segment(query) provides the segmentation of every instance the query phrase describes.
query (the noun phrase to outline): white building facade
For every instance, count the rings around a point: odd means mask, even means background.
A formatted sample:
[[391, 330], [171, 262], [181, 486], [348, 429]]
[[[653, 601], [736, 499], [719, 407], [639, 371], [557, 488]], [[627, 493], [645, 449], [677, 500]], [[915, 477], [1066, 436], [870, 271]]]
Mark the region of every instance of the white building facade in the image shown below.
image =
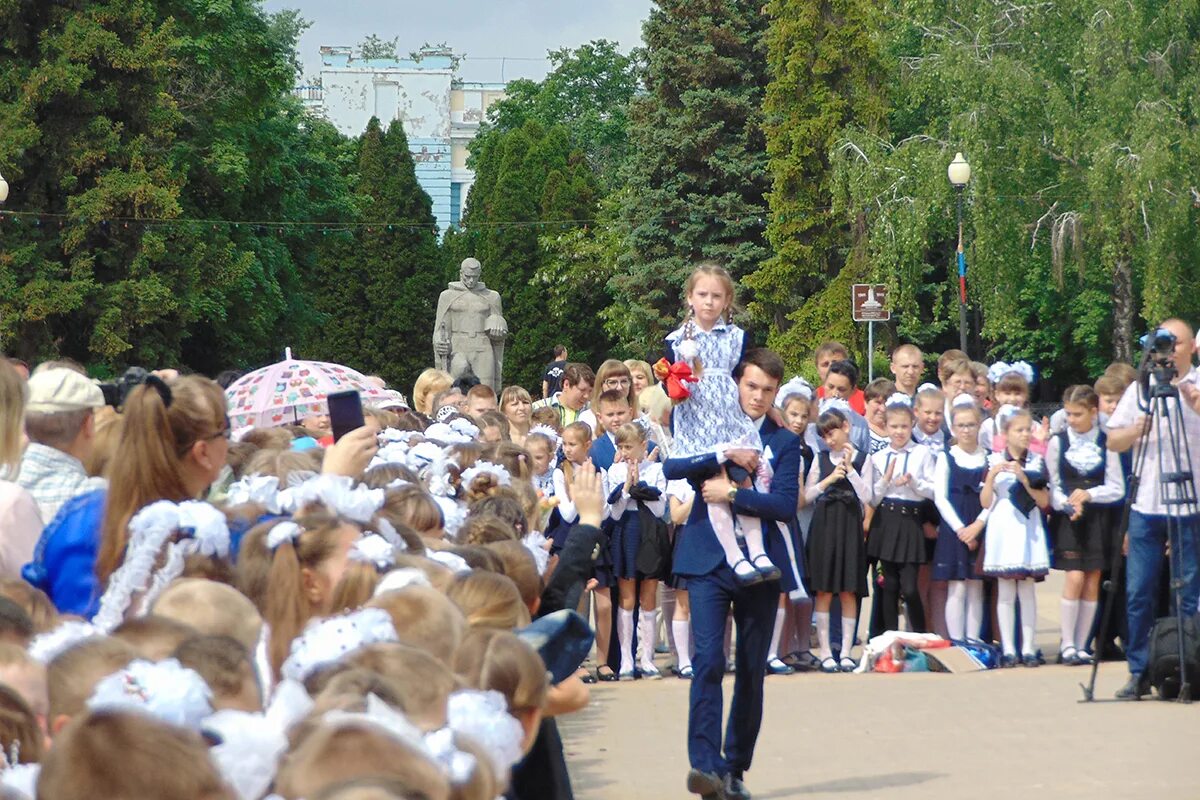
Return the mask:
[[504, 84], [463, 82], [454, 78], [454, 55], [446, 50], [421, 51], [419, 59], [355, 59], [349, 47], [321, 47], [320, 86], [298, 86], [296, 92], [310, 112], [329, 120], [341, 133], [353, 137], [361, 134], [372, 117], [378, 117], [384, 129], [394, 120], [402, 121], [414, 159], [418, 181], [431, 198], [439, 229], [443, 232], [460, 220], [475, 175], [467, 166], [470, 145], [491, 104], [504, 97]]

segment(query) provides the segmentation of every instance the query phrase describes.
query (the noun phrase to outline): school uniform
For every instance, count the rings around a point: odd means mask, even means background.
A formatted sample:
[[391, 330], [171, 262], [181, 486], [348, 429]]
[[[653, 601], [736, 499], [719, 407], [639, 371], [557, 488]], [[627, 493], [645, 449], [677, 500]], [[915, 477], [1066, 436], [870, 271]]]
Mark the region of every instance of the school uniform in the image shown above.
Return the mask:
[[[1112, 548], [1115, 544], [1110, 531], [1114, 523], [1113, 508], [1119, 508], [1124, 498], [1124, 485], [1119, 454], [1106, 449], [1106, 435], [1098, 426], [1081, 435], [1069, 427], [1052, 437], [1048, 444], [1046, 461], [1052, 506], [1055, 511], [1054, 565], [1056, 569], [1090, 571], [1103, 569], [1111, 562]], [[1078, 521], [1070, 519], [1074, 509], [1068, 502], [1069, 495], [1077, 489], [1087, 490], [1091, 497]]]
[[615, 464], [607, 473], [606, 487], [607, 503], [606, 516], [612, 523], [609, 551], [614, 575], [619, 579], [657, 578], [661, 576], [642, 576], [635, 565], [641, 541], [641, 523], [639, 507], [644, 506], [654, 517], [663, 518], [666, 508], [666, 481], [660, 464], [644, 461], [638, 467], [638, 479], [635, 486], [658, 494], [652, 499], [636, 500], [625, 489], [625, 481], [628, 474], [628, 465], [623, 462]]
[[[616, 457], [617, 451], [615, 436], [611, 433], [606, 432], [596, 438], [589, 449], [589, 458], [598, 470], [607, 470], [612, 467]], [[658, 446], [654, 440], [647, 440], [647, 454], [653, 453]]]
[[843, 452], [832, 453], [827, 450], [817, 455], [816, 462], [808, 477], [805, 492], [807, 502], [816, 505], [807, 545], [807, 564], [812, 592], [825, 593], [853, 592], [860, 597], [866, 596], [867, 553], [862, 530], [864, 506], [872, 500], [874, 475], [871, 462], [866, 452], [856, 450], [851, 469], [845, 477], [823, 490], [817, 485], [830, 475], [845, 456]]
[[[940, 521], [933, 559], [933, 581], [960, 581], [978, 579], [975, 567], [976, 556], [966, 544], [958, 539], [958, 531], [978, 520], [986, 520], [990, 511], [982, 508], [980, 494], [988, 469], [987, 455], [981, 446], [977, 452], [968, 454], [956, 445], [938, 454], [934, 468], [934, 501], [940, 516]], [[977, 541], [982, 542], [982, 532]]]
[[[1042, 580], [1049, 571], [1049, 556], [1042, 513], [1029, 493], [1012, 472], [998, 472], [993, 481], [994, 500], [986, 523], [982, 570], [989, 577], [1019, 580], [1030, 578]], [[1033, 489], [1041, 489], [1047, 485], [1044, 461], [1038, 456], [1029, 452], [1025, 457], [1024, 470]], [[1008, 451], [992, 454], [988, 459], [988, 467], [1013, 460]]]
[[[918, 568], [927, 561], [926, 542], [921, 520], [924, 505], [932, 496], [932, 479], [933, 456], [928, 448], [911, 440], [898, 450], [890, 446], [871, 457], [875, 477], [874, 496], [877, 506], [867, 544], [868, 556], [880, 562], [883, 577], [876, 590], [876, 600], [880, 608], [880, 623], [884, 631], [899, 629], [898, 607], [900, 596], [904, 597], [909, 621], [914, 631], [922, 631], [925, 626], [924, 610], [918, 588]], [[897, 481], [904, 475], [910, 476], [908, 484], [897, 485]], [[890, 480], [887, 473], [890, 468], [892, 472]]]

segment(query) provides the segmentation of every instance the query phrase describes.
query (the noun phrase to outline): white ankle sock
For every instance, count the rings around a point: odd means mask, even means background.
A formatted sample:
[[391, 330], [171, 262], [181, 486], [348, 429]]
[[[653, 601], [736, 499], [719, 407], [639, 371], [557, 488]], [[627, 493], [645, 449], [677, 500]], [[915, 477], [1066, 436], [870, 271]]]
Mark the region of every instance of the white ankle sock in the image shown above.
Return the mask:
[[823, 659], [832, 657], [832, 653], [830, 643], [830, 616], [829, 612], [824, 612], [814, 611], [813, 616], [817, 629], [819, 648], [819, 658]]
[[633, 638], [633, 610], [618, 609], [617, 630], [620, 649], [620, 672], [629, 672], [633, 670], [632, 642]]
[[655, 610], [641, 610], [639, 614], [638, 639], [641, 658], [641, 667], [645, 669], [654, 668], [653, 659], [656, 642], [657, 624], [657, 614]]
[[677, 665], [679, 669], [691, 666], [690, 645], [690, 620], [672, 620], [672, 631], [676, 649]]
[[854, 645], [857, 623], [857, 617], [851, 616], [845, 616], [841, 617], [842, 633], [841, 657], [849, 657]]
[[1092, 628], [1095, 621], [1098, 605], [1098, 601], [1080, 600], [1079, 605], [1079, 613], [1075, 632], [1076, 646], [1081, 650], [1086, 649], [1089, 638], [1092, 634]]
[[777, 608], [770, 647], [767, 658], [768, 662], [778, 657], [779, 646], [783, 626], [786, 614], [785, 610]]
[[1060, 653], [1068, 648], [1075, 648], [1079, 646], [1076, 640], [1076, 632], [1080, 607], [1080, 600], [1060, 598], [1060, 620], [1061, 636]]

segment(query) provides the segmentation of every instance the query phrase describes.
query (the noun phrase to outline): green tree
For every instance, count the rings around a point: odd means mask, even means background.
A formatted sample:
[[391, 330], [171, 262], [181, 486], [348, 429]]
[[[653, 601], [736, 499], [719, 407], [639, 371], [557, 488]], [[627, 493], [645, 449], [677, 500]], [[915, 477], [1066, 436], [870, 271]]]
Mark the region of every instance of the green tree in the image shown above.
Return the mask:
[[807, 360], [815, 341], [835, 337], [851, 343], [857, 337], [847, 311], [850, 284], [864, 265], [853, 242], [862, 227], [832, 213], [833, 178], [830, 164], [839, 134], [850, 124], [878, 133], [884, 130], [886, 110], [879, 78], [881, 67], [871, 18], [877, 5], [866, 0], [773, 0], [766, 7], [771, 19], [767, 40], [771, 79], [765, 99], [765, 130], [772, 184], [768, 198], [771, 211], [767, 234], [773, 253], [744, 281], [754, 292], [753, 317], [770, 325], [770, 342], [793, 367]]
[[519, 79], [507, 84], [505, 98], [490, 106], [487, 121], [472, 144], [472, 155], [483, 151], [492, 137], [499, 138], [532, 120], [546, 127], [562, 125], [569, 131], [572, 147], [583, 152], [604, 189], [609, 190], [618, 184], [620, 172], [628, 156], [628, 105], [637, 90], [637, 54], [622, 54], [613, 41], [595, 40], [573, 50], [565, 48], [550, 51], [548, 56], [553, 68], [542, 81]]
[[661, 0], [643, 26], [646, 66], [644, 77], [646, 92], [633, 100], [630, 111], [631, 159], [621, 216], [626, 243], [610, 286], [614, 301], [604, 314], [609, 333], [642, 355], [660, 350], [662, 337], [679, 324], [683, 316], [681, 290], [694, 265], [701, 260], [717, 261], [741, 279], [767, 256], [763, 238], [767, 177], [761, 111], [767, 85], [765, 22], [759, 3], [746, 0]]

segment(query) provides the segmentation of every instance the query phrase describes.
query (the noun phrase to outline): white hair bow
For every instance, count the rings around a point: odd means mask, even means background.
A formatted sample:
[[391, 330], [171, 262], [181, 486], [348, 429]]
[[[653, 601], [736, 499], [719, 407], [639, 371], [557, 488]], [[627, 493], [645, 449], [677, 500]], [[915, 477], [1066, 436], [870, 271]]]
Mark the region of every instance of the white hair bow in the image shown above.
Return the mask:
[[496, 477], [499, 484], [503, 486], [510, 486], [512, 482], [510, 473], [502, 466], [486, 461], [478, 461], [476, 465], [464, 471], [461, 477], [461, 483], [465, 486], [469, 486], [474, 479], [480, 475], [485, 474], [490, 474]]
[[912, 399], [909, 395], [899, 392], [894, 392], [887, 400], [885, 404], [885, 408], [897, 408], [901, 407], [911, 409], [913, 404]]
[[1007, 375], [1015, 373], [1023, 378], [1027, 383], [1032, 384], [1034, 381], [1034, 371], [1032, 366], [1024, 361], [1018, 361], [1011, 364], [1001, 361], [993, 364], [989, 367], [987, 376], [990, 382], [994, 384], [998, 382]]
[[380, 571], [385, 571], [395, 565], [395, 552], [393, 546], [379, 534], [368, 534], [360, 538], [353, 543], [348, 555], [351, 560], [370, 564]]
[[196, 731], [200, 729], [201, 721], [212, 714], [212, 691], [198, 673], [181, 665], [175, 658], [156, 662], [136, 659], [124, 668], [106, 677], [99, 682], [88, 701], [88, 707], [93, 710], [100, 709], [132, 710], [148, 714], [164, 722]]
[[30, 657], [41, 664], [46, 665], [63, 652], [84, 641], [105, 636], [106, 632], [89, 622], [70, 620], [61, 623], [53, 629], [35, 637], [30, 644], [28, 650]]
[[226, 494], [226, 501], [228, 505], [238, 505], [248, 503], [260, 504], [265, 507], [267, 511], [273, 514], [280, 513], [278, 497], [279, 489], [279, 478], [276, 476], [248, 475], [230, 485]]
[[[208, 503], [192, 501], [177, 504], [164, 500], [145, 507], [135, 514], [128, 527], [130, 537], [123, 562], [111, 577], [93, 622], [102, 631], [110, 631], [121, 623], [135, 595], [142, 593], [138, 613], [144, 614], [167, 585], [182, 574], [187, 556], [199, 554], [207, 557], [228, 558], [230, 546], [230, 535], [224, 514]], [[175, 534], [182, 534], [184, 538], [167, 544]], [[162, 566], [157, 566], [165, 553], [166, 558]]]
[[802, 377], [796, 376], [782, 386], [776, 396], [776, 406], [782, 410], [785, 406], [790, 398], [798, 396], [802, 397], [807, 401], [811, 401], [814, 395], [813, 389], [810, 383]]
[[303, 533], [303, 529], [296, 523], [289, 520], [285, 520], [274, 525], [268, 534], [265, 542], [267, 549], [273, 551], [286, 542], [295, 542]]
[[280, 493], [279, 498], [282, 512], [294, 515], [311, 502], [320, 502], [341, 516], [359, 523], [369, 523], [386, 499], [383, 489], [371, 489], [364, 485], [355, 485], [351, 477], [320, 474]]
[[838, 411], [847, 417], [851, 411], [849, 404], [842, 398], [833, 397], [826, 398], [819, 403], [819, 413], [824, 413], [827, 411]]
[[952, 407], [955, 408], [970, 406], [975, 407], [977, 403], [975, 396], [965, 393], [960, 393], [952, 400]]
[[304, 632], [291, 643], [290, 654], [281, 669], [281, 676], [301, 682], [320, 668], [339, 659], [347, 653], [378, 642], [396, 642], [399, 638], [390, 615], [386, 611], [376, 608], [362, 608], [351, 613], [310, 622]]

